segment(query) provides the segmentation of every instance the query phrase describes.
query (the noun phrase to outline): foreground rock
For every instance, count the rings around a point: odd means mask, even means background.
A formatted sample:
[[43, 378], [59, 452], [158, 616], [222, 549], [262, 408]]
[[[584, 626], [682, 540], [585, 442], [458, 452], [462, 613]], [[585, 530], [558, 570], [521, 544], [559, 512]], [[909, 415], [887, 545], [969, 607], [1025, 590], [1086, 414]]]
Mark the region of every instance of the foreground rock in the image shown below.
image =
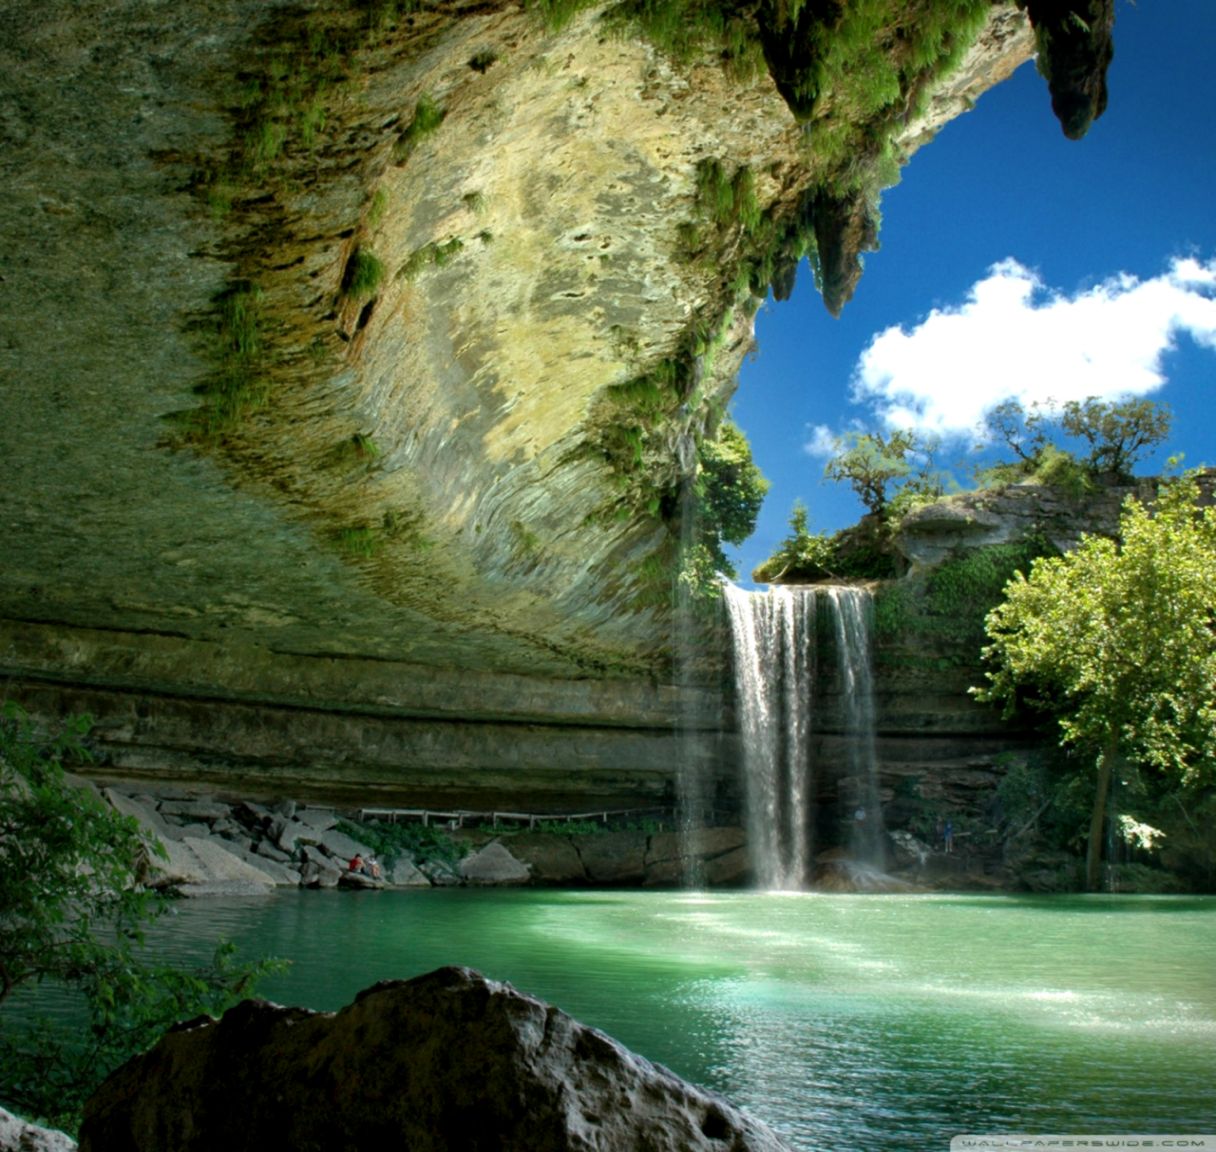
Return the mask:
[[32, 1124], [0, 1108], [0, 1152], [74, 1152], [77, 1146], [73, 1140], [61, 1131], [42, 1128]]
[[407, 1148], [414, 1152], [539, 1152], [648, 1149], [652, 1152], [780, 1152], [788, 1148], [772, 1131], [712, 1094], [696, 1088], [550, 1006], [464, 968], [445, 968], [413, 980], [375, 985], [335, 1015], [247, 1000], [217, 1021], [205, 1020], [168, 1033], [151, 1051], [115, 1072], [87, 1104], [80, 1145], [82, 1152], [263, 1152], [268, 1148]]

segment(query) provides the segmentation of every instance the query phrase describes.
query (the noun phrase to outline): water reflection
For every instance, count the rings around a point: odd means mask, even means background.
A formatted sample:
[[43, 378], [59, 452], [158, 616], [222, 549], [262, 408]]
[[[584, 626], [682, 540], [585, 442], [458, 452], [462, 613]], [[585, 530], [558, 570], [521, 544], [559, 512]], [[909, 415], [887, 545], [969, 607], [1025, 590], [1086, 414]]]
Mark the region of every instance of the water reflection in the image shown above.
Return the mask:
[[288, 893], [267, 901], [184, 904], [157, 945], [184, 956], [202, 949], [202, 937], [226, 933], [246, 952], [293, 957], [293, 970], [266, 988], [273, 998], [332, 1010], [375, 980], [408, 977], [448, 963], [466, 964], [546, 999], [677, 1073], [721, 1092], [780, 1129], [801, 1149], [941, 1148], [958, 1131], [1214, 1131], [1216, 1117], [1210, 1074], [1216, 1043], [1216, 900], [959, 898], [951, 897], [454, 891], [410, 893]]

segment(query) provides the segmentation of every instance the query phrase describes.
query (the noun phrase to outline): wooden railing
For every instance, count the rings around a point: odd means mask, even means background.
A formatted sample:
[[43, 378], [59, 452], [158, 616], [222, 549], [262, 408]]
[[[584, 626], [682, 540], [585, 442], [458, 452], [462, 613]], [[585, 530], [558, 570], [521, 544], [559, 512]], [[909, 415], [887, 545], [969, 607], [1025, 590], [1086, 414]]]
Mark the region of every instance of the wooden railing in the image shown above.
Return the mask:
[[496, 828], [502, 823], [526, 824], [531, 830], [541, 823], [570, 823], [598, 821], [606, 825], [612, 820], [630, 817], [657, 816], [666, 819], [671, 815], [671, 809], [657, 808], [614, 810], [600, 810], [576, 813], [530, 813], [507, 811], [440, 810], [416, 808], [391, 808], [369, 807], [359, 809], [360, 821], [380, 820], [392, 823], [418, 821], [425, 827], [435, 823], [443, 824], [451, 828], [461, 828], [468, 824], [490, 824]]

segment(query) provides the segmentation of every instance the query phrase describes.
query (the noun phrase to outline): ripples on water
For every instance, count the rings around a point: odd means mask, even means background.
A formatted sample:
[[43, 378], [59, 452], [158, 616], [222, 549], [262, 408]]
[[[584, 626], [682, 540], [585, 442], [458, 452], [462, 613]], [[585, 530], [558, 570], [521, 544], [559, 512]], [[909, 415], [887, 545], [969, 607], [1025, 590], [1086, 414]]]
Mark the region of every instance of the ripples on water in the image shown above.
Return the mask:
[[713, 1088], [776, 1127], [798, 1148], [808, 1150], [944, 1149], [957, 1132], [1216, 1132], [1216, 900], [1111, 897], [1059, 898], [558, 892], [458, 892], [284, 893], [267, 900], [183, 903], [157, 945], [184, 958], [205, 952], [203, 940], [226, 934], [246, 953], [292, 957], [293, 970], [263, 989], [271, 998], [334, 1010], [375, 980], [413, 976], [443, 964], [466, 964], [550, 1001], [693, 1081]]

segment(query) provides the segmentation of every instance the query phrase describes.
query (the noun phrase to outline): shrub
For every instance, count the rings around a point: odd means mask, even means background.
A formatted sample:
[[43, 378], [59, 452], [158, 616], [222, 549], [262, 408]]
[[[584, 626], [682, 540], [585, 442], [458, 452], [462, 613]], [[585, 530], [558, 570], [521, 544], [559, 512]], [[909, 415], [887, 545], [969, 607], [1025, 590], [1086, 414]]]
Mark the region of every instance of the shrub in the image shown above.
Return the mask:
[[356, 249], [346, 266], [342, 286], [342, 293], [354, 301], [364, 301], [374, 296], [379, 288], [384, 276], [384, 265], [375, 255], [362, 249]]
[[424, 94], [417, 102], [412, 120], [399, 136], [394, 149], [394, 159], [399, 164], [405, 162], [422, 139], [436, 131], [446, 117], [446, 111], [428, 94]]
[[91, 724], [87, 716], [68, 720], [56, 735], [41, 734], [21, 709], [7, 704], [0, 719], [0, 1010], [12, 1006], [11, 994], [24, 987], [44, 984], [72, 993], [80, 1006], [78, 1016], [28, 1014], [12, 1019], [0, 1011], [0, 1099], [28, 1115], [59, 1127], [75, 1128], [84, 1101], [111, 1071], [155, 1042], [173, 1023], [205, 1013], [217, 1016], [250, 991], [256, 980], [281, 965], [236, 963], [231, 945], [218, 945], [212, 964], [193, 971], [161, 963], [144, 945], [145, 931], [168, 907], [166, 896], [145, 886], [148, 850], [136, 822], [112, 809], [91, 790], [69, 782], [62, 764], [88, 758], [83, 740]]

